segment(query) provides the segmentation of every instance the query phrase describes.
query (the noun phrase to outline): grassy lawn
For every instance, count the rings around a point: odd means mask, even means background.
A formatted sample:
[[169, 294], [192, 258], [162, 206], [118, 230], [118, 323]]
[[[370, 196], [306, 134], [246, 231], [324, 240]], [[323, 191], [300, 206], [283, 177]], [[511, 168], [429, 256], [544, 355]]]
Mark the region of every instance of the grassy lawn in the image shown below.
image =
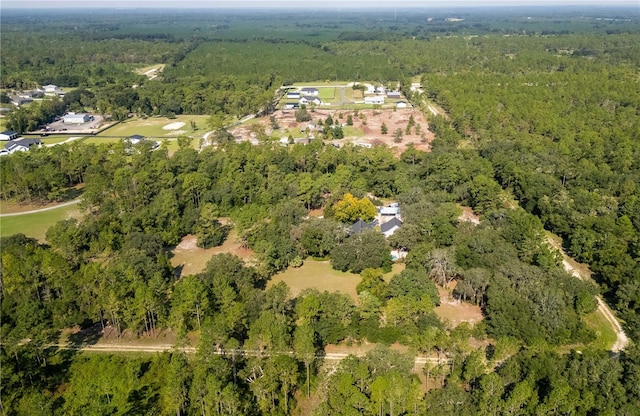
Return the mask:
[[[85, 137], [85, 136], [75, 134], [77, 135], [61, 135], [42, 137], [40, 138], [41, 142], [45, 145], [60, 143], [64, 142], [73, 137], [77, 138], [80, 137]], [[77, 139], [80, 140], [82, 139]]]
[[[124, 137], [137, 134], [152, 138], [175, 137], [181, 135], [196, 136], [200, 136], [208, 130], [207, 123], [209, 116], [203, 115], [181, 115], [172, 120], [165, 117], [151, 117], [146, 119], [138, 118], [131, 119], [118, 124], [102, 132], [97, 136], [119, 136]], [[175, 130], [164, 130], [163, 127], [174, 123], [186, 123], [182, 126]], [[193, 131], [190, 125], [191, 120], [196, 121], [197, 130]]]
[[283, 280], [289, 287], [293, 297], [297, 296], [302, 290], [309, 288], [315, 288], [322, 292], [324, 291], [346, 293], [357, 302], [357, 296], [356, 287], [361, 279], [359, 275], [346, 272], [342, 272], [332, 269], [329, 261], [317, 261], [306, 259], [302, 267], [296, 268], [290, 267], [285, 271], [276, 275], [268, 282], [267, 287], [271, 287]]
[[[353, 300], [357, 302], [357, 296], [356, 287], [361, 279], [360, 275], [339, 271], [332, 269], [329, 261], [319, 261], [307, 259], [301, 267], [297, 268], [290, 268], [283, 272], [276, 275], [268, 282], [267, 287], [270, 287], [282, 281], [284, 281], [291, 290], [291, 295], [294, 297], [301, 293], [304, 289], [310, 288], [314, 288], [320, 291], [338, 292], [348, 294]], [[384, 279], [388, 282], [392, 276], [403, 271], [405, 264], [394, 264], [391, 272], [384, 275]]]
[[41, 241], [45, 241], [46, 231], [53, 225], [61, 220], [72, 218], [76, 218], [80, 219], [82, 215], [77, 205], [70, 205], [38, 213], [19, 215], [21, 216], [0, 217], [0, 236], [7, 236], [19, 233], [25, 234], [26, 236], [35, 238]]
[[343, 127], [344, 136], [347, 137], [362, 137], [364, 136], [364, 132], [359, 128], [357, 128], [353, 126], [345, 126], [347, 127]]
[[616, 334], [611, 325], [611, 324], [600, 310], [596, 310], [583, 318], [586, 325], [595, 332], [597, 337], [596, 340], [589, 344], [597, 348], [610, 349], [616, 341]]
[[334, 87], [330, 88], [319, 88], [319, 98], [323, 101], [330, 101], [328, 102], [334, 101], [334, 99], [341, 93]]
[[98, 136], [94, 137], [88, 137], [81, 141], [86, 144], [99, 144], [116, 143], [121, 141], [124, 139], [116, 138], [102, 138]]
[[345, 86], [349, 83], [346, 81], [323, 81], [303, 82], [295, 83], [291, 84], [296, 87], [304, 87], [308, 86], [321, 87], [338, 87]]

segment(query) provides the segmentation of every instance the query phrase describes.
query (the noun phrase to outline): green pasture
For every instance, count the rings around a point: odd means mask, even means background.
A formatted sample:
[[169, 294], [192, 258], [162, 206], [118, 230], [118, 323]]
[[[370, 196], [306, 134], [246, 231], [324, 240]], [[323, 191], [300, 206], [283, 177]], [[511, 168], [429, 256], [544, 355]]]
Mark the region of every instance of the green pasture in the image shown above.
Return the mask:
[[334, 101], [335, 99], [340, 97], [340, 93], [337, 87], [330, 87], [328, 88], [319, 88], [319, 98], [323, 101]]
[[[207, 123], [209, 116], [205, 115], [180, 115], [174, 119], [170, 119], [165, 117], [135, 118], [122, 122], [98, 134], [97, 137], [106, 136], [112, 136], [125, 137], [137, 134], [152, 138], [176, 137], [180, 135], [195, 136], [201, 136], [208, 130]], [[185, 125], [176, 130], [164, 130], [163, 127], [176, 122], [186, 123]], [[191, 120], [195, 121], [197, 130], [193, 131], [190, 124]]]
[[283, 280], [291, 290], [291, 295], [294, 297], [307, 288], [314, 288], [322, 292], [324, 291], [345, 293], [357, 300], [356, 286], [360, 281], [360, 275], [339, 271], [332, 269], [329, 261], [317, 261], [307, 259], [301, 267], [296, 268], [290, 267], [285, 271], [276, 275], [268, 282], [267, 288]]
[[342, 128], [345, 137], [362, 137], [365, 135], [363, 130], [359, 128], [357, 128], [353, 126], [346, 126]]
[[19, 233], [25, 234], [26, 236], [35, 238], [41, 241], [45, 241], [46, 231], [53, 225], [61, 220], [72, 218], [76, 218], [80, 219], [82, 215], [78, 205], [74, 204], [37, 213], [19, 215], [17, 216], [6, 216], [0, 217], [0, 236], [7, 236]]
[[81, 137], [76, 141], [82, 141], [85, 136], [80, 134], [75, 134], [77, 135], [59, 135], [61, 136], [55, 135], [56, 136], [51, 135], [46, 137], [42, 137], [40, 138], [41, 142], [45, 145], [55, 144], [64, 142], [72, 137]]
[[330, 81], [326, 80], [324, 81], [301, 82], [294, 83], [290, 85], [301, 88], [311, 86], [319, 88], [326, 87], [346, 87], [349, 81]]
[[88, 137], [82, 140], [82, 143], [89, 144], [101, 144], [116, 143], [121, 141], [124, 139], [118, 138], [114, 138], [104, 137], [95, 136], [91, 137]]
[[[320, 261], [307, 259], [301, 267], [296, 268], [290, 267], [285, 271], [276, 275], [268, 282], [267, 287], [270, 287], [282, 281], [285, 282], [290, 289], [292, 297], [295, 297], [305, 289], [314, 288], [320, 291], [337, 292], [344, 293], [348, 295], [357, 303], [357, 294], [356, 287], [361, 279], [360, 275], [347, 272], [343, 272], [335, 270], [331, 267], [330, 261]], [[392, 268], [391, 272], [384, 275], [383, 278], [388, 282], [392, 276], [404, 270], [405, 265], [401, 263], [395, 263]]]
[[613, 346], [617, 338], [616, 334], [611, 324], [600, 310], [596, 310], [583, 318], [586, 325], [595, 332], [596, 336], [595, 340], [588, 345], [594, 346], [594, 347], [608, 350]]

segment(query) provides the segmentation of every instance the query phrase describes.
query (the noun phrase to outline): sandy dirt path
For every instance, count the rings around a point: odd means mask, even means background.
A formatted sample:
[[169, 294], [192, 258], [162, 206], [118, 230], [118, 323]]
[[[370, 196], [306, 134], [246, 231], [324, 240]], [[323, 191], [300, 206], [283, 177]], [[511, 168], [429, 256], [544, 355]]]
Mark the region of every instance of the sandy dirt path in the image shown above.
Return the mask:
[[[616, 335], [616, 341], [610, 350], [615, 353], [619, 352], [625, 349], [629, 342], [629, 340], [613, 312], [600, 296], [595, 296], [598, 303], [598, 309], [610, 323]], [[591, 280], [590, 276], [583, 275], [572, 263], [573, 259], [568, 256], [563, 249], [560, 244], [553, 240], [551, 237], [547, 237], [547, 240], [551, 246], [559, 250], [563, 258], [563, 266], [566, 271], [573, 276], [581, 280]]]
[[48, 207], [34, 210], [20, 212], [0, 214], [0, 217], [7, 217], [24, 215], [42, 212], [52, 210], [71, 205], [78, 204], [82, 199], [76, 199], [71, 201], [70, 201], [53, 206]]
[[[168, 352], [177, 350], [186, 353], [196, 353], [196, 347], [176, 347], [170, 344], [148, 345], [116, 344], [73, 345], [65, 344], [56, 344], [51, 346], [64, 350], [72, 350], [90, 352], [117, 353], [118, 352], [138, 352], [155, 353]], [[227, 355], [234, 354], [244, 356], [267, 356], [271, 354], [280, 354], [293, 355], [293, 351], [287, 351], [268, 353], [261, 351], [239, 349], [234, 350], [217, 350], [212, 353], [216, 355]], [[315, 358], [331, 361], [340, 361], [351, 355], [364, 356], [366, 352], [344, 353], [330, 353], [317, 354]], [[450, 359], [443, 357], [431, 357], [417, 356], [413, 359], [416, 367], [423, 366], [427, 363], [442, 363], [449, 362]]]

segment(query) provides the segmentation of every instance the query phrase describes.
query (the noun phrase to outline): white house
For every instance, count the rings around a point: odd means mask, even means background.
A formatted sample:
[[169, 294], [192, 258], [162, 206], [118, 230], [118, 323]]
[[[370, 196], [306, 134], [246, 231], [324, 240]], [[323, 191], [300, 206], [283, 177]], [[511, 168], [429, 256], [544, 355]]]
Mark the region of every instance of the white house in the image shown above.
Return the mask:
[[15, 140], [8, 143], [3, 147], [10, 153], [23, 152], [29, 150], [33, 146], [41, 146], [41, 142], [38, 138], [33, 139], [29, 138], [30, 139], [25, 139]]
[[317, 97], [319, 94], [319, 90], [316, 88], [310, 87], [306, 87], [301, 89], [301, 95], [308, 96], [312, 96]]
[[367, 104], [379, 105], [384, 104], [385, 99], [384, 96], [368, 96], [364, 98], [364, 103]]
[[144, 140], [144, 136], [140, 135], [133, 135], [126, 138], [126, 139], [124, 140], [133, 145], [137, 144]]
[[299, 100], [299, 104], [304, 105], [312, 104], [317, 105], [321, 105], [322, 101], [317, 97], [309, 96], [304, 96]]
[[399, 101], [396, 103], [396, 107], [399, 108], [407, 108], [407, 103], [403, 101]]
[[46, 95], [54, 95], [61, 94], [62, 92], [60, 88], [60, 87], [57, 86], [52, 84], [50, 84], [42, 87]]
[[64, 116], [63, 117], [63, 122], [66, 124], [83, 124], [93, 119], [93, 116], [90, 115], [85, 113], [69, 113]]
[[19, 138], [19, 134], [16, 132], [11, 130], [7, 130], [1, 133], [0, 134], [0, 141], [9, 141], [14, 140]]
[[396, 217], [395, 217], [381, 225], [381, 231], [383, 235], [387, 238], [394, 234], [402, 225], [404, 223]]
[[377, 88], [376, 86], [375, 92], [378, 94], [385, 94], [386, 92], [386, 90], [384, 86], [378, 86]]
[[379, 208], [379, 214], [383, 216], [395, 216], [399, 214], [400, 212], [400, 208], [398, 204], [397, 203], [393, 203], [388, 206]]
[[287, 98], [290, 99], [300, 99], [301, 97], [301, 96], [300, 92], [296, 91], [292, 91], [287, 93]]

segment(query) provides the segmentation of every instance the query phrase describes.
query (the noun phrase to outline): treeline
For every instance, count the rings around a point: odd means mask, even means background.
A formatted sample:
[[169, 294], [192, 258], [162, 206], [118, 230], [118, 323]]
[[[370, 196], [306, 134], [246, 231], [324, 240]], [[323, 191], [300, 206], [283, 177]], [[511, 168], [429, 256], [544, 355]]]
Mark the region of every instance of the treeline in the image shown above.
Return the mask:
[[[259, 357], [247, 357], [226, 349], [221, 356], [203, 342], [195, 356], [186, 356], [178, 351], [142, 358], [100, 354], [66, 354], [62, 351], [48, 357], [52, 362], [48, 366], [34, 365], [33, 351], [21, 356], [21, 361], [3, 354], [3, 410], [6, 414], [77, 415], [131, 414], [290, 415], [305, 398], [311, 385], [314, 392], [313, 400], [321, 401], [313, 415], [404, 415], [511, 414], [586, 413], [637, 415], [640, 398], [637, 392], [639, 356], [637, 348], [624, 352], [620, 360], [612, 360], [606, 353], [590, 351], [574, 352], [563, 355], [547, 351], [524, 351], [502, 361], [496, 371], [492, 368], [508, 349], [457, 355], [452, 362], [428, 363], [421, 371], [425, 379], [424, 386], [412, 370], [414, 357], [384, 348], [377, 348], [362, 357], [348, 356], [333, 371], [317, 373], [321, 360], [314, 357], [311, 339], [301, 331], [295, 333], [294, 355], [281, 354]], [[454, 342], [464, 348], [463, 335]], [[16, 377], [26, 381], [22, 386], [16, 385]], [[61, 381], [63, 387], [53, 394]]]

